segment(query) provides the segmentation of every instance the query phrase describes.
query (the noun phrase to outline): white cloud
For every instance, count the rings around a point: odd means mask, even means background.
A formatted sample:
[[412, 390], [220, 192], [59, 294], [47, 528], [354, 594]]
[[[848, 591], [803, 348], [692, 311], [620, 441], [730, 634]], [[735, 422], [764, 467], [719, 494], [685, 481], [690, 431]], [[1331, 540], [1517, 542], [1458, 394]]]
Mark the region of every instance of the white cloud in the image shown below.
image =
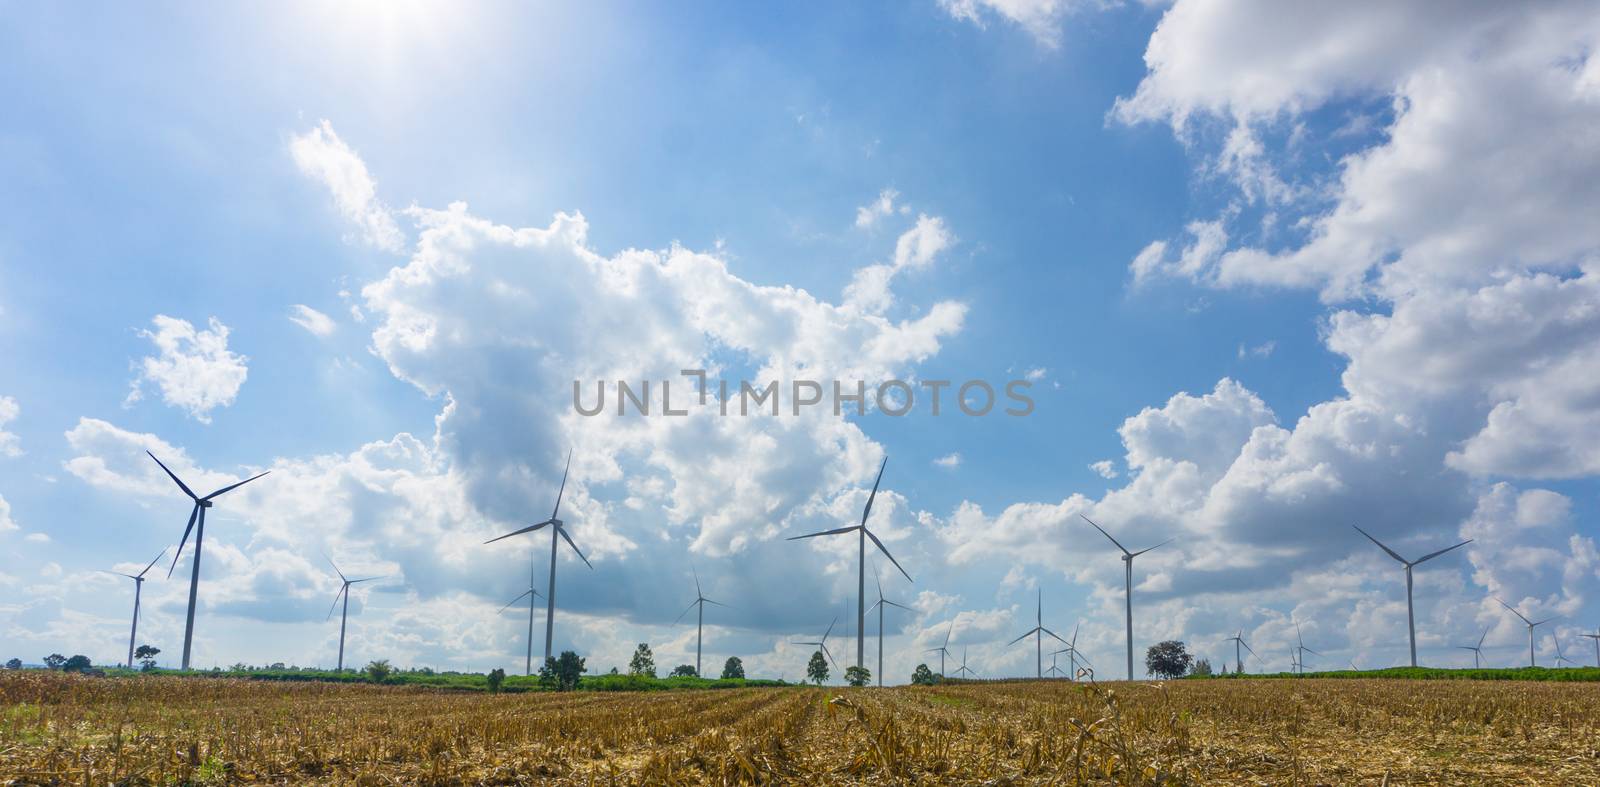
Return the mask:
[[14, 398], [7, 396], [0, 396], [0, 456], [15, 458], [23, 455], [19, 437], [15, 434], [6, 431], [4, 427], [16, 419], [20, 413], [20, 407]]
[[24, 537], [24, 541], [35, 543], [47, 543], [51, 540], [47, 534], [36, 532], [35, 533], [31, 533]]
[[10, 505], [1, 494], [0, 496], [0, 533], [3, 533], [19, 529], [19, 527], [12, 518]]
[[337, 328], [337, 324], [327, 315], [308, 306], [300, 304], [291, 306], [290, 321], [298, 325], [314, 335], [320, 337], [330, 336]]
[[867, 205], [858, 207], [855, 222], [855, 226], [860, 229], [869, 229], [875, 226], [880, 219], [893, 215], [897, 212], [903, 214], [908, 212], [909, 208], [903, 205], [896, 206], [895, 200], [900, 196], [898, 191], [891, 189], [883, 189], [875, 200]]
[[1089, 468], [1103, 478], [1110, 480], [1118, 477], [1119, 474], [1112, 460], [1100, 460], [1090, 464]]
[[341, 216], [356, 228], [363, 242], [386, 251], [401, 252], [405, 245], [405, 237], [395, 221], [389, 209], [377, 196], [376, 184], [359, 155], [340, 139], [326, 119], [306, 133], [292, 137], [290, 145], [291, 154], [302, 173], [317, 180], [327, 187]]
[[1040, 45], [1050, 48], [1060, 46], [1060, 24], [1069, 4], [1063, 0], [939, 0], [940, 6], [953, 18], [971, 23], [981, 28], [986, 27], [988, 18], [993, 15], [1019, 26], [1032, 36]]
[[962, 462], [962, 455], [958, 452], [954, 452], [933, 460], [933, 464], [940, 467], [948, 469], [954, 469], [960, 466]]
[[139, 374], [132, 383], [127, 402], [132, 403], [142, 399], [144, 384], [154, 384], [166, 404], [184, 409], [197, 421], [209, 423], [211, 410], [231, 405], [247, 376], [247, 357], [228, 350], [229, 329], [214, 317], [209, 319], [209, 330], [198, 330], [188, 321], [157, 314], [153, 319], [155, 331], [140, 331], [140, 335], [151, 340], [159, 351], [159, 355], [142, 358], [135, 367]]
[[1044, 378], [1049, 371], [1043, 367], [1034, 367], [1026, 370], [1024, 376], [1026, 380], [1035, 382]]
[[894, 298], [890, 288], [893, 278], [902, 271], [926, 268], [956, 240], [941, 218], [920, 214], [915, 225], [898, 237], [891, 263], [870, 265], [857, 270], [851, 282], [845, 289], [845, 306], [872, 314], [881, 314], [893, 304]]
[[1251, 358], [1267, 358], [1271, 356], [1276, 348], [1276, 341], [1269, 340], [1261, 343], [1249, 346], [1242, 344], [1238, 346], [1236, 355], [1238, 359], [1243, 360]]

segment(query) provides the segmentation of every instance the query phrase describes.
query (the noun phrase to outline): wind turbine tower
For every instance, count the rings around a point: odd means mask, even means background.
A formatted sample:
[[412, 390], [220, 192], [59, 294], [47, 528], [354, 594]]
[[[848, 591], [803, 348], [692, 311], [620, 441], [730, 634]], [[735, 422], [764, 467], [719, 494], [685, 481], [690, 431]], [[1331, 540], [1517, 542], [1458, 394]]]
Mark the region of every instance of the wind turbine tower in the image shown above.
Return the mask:
[[1128, 680], [1134, 680], [1134, 660], [1133, 627], [1131, 610], [1132, 568], [1134, 558], [1170, 542], [1171, 538], [1154, 546], [1137, 552], [1130, 552], [1107, 532], [1097, 524], [1081, 513], [1083, 519], [1102, 533], [1123, 553], [1122, 558], [1125, 564], [1126, 635], [1127, 647], [1127, 672]]
[[549, 519], [489, 540], [485, 544], [491, 543], [520, 534], [534, 532], [548, 525], [551, 529], [550, 566], [548, 578], [545, 652], [546, 661], [551, 657], [553, 637], [553, 623], [555, 615], [555, 595], [557, 544], [557, 537], [567, 542], [575, 554], [592, 570], [592, 565], [578, 548], [566, 531], [564, 524], [558, 517], [559, 510], [570, 466], [571, 452], [569, 451], [561, 484], [552, 514]]
[[1426, 555], [1414, 561], [1408, 561], [1393, 550], [1359, 527], [1352, 526], [1359, 532], [1404, 566], [1406, 585], [1408, 612], [1408, 629], [1410, 649], [1410, 666], [1417, 667], [1413, 596], [1413, 567], [1470, 543], [1470, 539], [1441, 550]]
[[125, 574], [118, 572], [106, 572], [134, 580], [136, 589], [127, 660], [127, 666], [130, 670], [133, 665], [136, 638], [140, 609], [142, 590], [142, 584], [145, 580], [145, 574], [164, 556], [165, 548], [147, 566], [136, 575]]
[[697, 620], [697, 634], [695, 671], [696, 677], [703, 677], [701, 663], [703, 636], [703, 619], [704, 605], [708, 603], [719, 606], [727, 606], [704, 596], [698, 579], [697, 572], [692, 569], [696, 591], [696, 599], [675, 619], [674, 623], [680, 621], [689, 610], [698, 607]]
[[883, 684], [883, 650], [884, 628], [884, 610], [886, 606], [891, 606], [908, 611], [913, 611], [908, 607], [885, 598], [882, 593], [881, 580], [877, 575], [875, 569], [875, 581], [877, 585], [878, 599], [869, 611], [876, 608], [878, 612], [878, 663], [877, 679], [880, 688]]
[[341, 614], [341, 620], [337, 664], [336, 671], [342, 672], [342, 662], [343, 658], [348, 610], [349, 592], [352, 585], [375, 580], [383, 577], [371, 577], [352, 579], [345, 577], [330, 557], [328, 561], [340, 578], [342, 582], [341, 588], [336, 594], [333, 604], [330, 608], [327, 618], [331, 619], [332, 612], [340, 603], [342, 596], [343, 602], [343, 610]]
[[1042, 626], [1042, 589], [1038, 589], [1038, 605], [1036, 609], [1036, 626], [1008, 643], [1007, 648], [1031, 635], [1036, 636], [1036, 677], [1043, 678], [1042, 655], [1042, 636], [1047, 634], [1055, 639], [1063, 645], [1071, 645], [1067, 641], [1061, 638], [1053, 632]]
[[1530, 666], [1536, 666], [1535, 653], [1535, 637], [1534, 630], [1536, 626], [1545, 624], [1555, 619], [1554, 617], [1541, 620], [1536, 622], [1532, 621], [1514, 608], [1506, 604], [1503, 600], [1496, 598], [1495, 600], [1508, 610], [1514, 614], [1526, 624], [1528, 632], [1529, 643]]

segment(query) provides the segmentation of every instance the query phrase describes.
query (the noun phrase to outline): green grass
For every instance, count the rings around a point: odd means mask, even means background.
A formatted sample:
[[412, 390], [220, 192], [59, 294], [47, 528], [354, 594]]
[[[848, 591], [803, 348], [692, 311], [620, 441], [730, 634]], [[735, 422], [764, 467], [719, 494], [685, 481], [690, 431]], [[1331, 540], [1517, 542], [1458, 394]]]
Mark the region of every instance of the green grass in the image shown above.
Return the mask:
[[[1556, 669], [1544, 667], [1452, 669], [1420, 667], [1395, 667], [1373, 670], [1308, 671], [1302, 675], [1284, 672], [1265, 674], [1220, 674], [1213, 678], [1299, 678], [1354, 679], [1468, 680], [1511, 680], [1534, 681], [1587, 682], [1600, 681], [1600, 668], [1586, 667]], [[1194, 679], [1208, 679], [1194, 675]]]
[[[754, 679], [710, 679], [686, 677], [654, 678], [644, 676], [601, 674], [582, 677], [578, 691], [652, 691], [698, 689], [721, 689], [793, 685], [782, 681]], [[201, 670], [182, 671], [161, 669], [153, 673], [165, 676], [242, 678], [252, 680], [351, 683], [370, 683], [365, 672], [305, 669]], [[422, 686], [447, 690], [472, 691], [488, 691], [487, 676], [481, 673], [397, 671], [385, 681], [385, 685]], [[504, 693], [514, 693], [545, 690], [534, 676], [507, 675], [501, 689]], [[123, 668], [106, 668], [106, 675], [118, 677], [135, 677], [151, 674]]]

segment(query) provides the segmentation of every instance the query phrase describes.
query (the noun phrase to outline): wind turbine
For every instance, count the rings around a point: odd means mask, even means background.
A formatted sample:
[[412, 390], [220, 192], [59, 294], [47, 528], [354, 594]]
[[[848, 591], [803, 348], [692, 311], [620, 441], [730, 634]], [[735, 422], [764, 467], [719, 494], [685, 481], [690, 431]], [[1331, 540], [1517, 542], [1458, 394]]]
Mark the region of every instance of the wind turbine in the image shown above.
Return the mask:
[[[548, 525], [551, 526], [550, 570], [548, 577], [546, 628], [546, 635], [544, 656], [547, 661], [551, 657], [553, 636], [553, 624], [555, 612], [555, 589], [557, 542], [557, 537], [566, 541], [577, 556], [592, 570], [592, 565], [578, 548], [566, 531], [563, 522], [558, 517], [559, 509], [564, 492], [564, 488], [570, 468], [571, 451], [569, 451], [562, 480], [551, 518], [484, 542], [486, 544], [525, 533], [534, 532]], [[533, 673], [529, 664], [529, 674]]]
[[864, 668], [864, 622], [866, 609], [865, 600], [865, 545], [868, 537], [909, 581], [915, 582], [889, 552], [877, 536], [867, 529], [866, 525], [887, 461], [886, 456], [863, 511], [862, 519], [859, 525], [840, 528], [786, 538], [790, 541], [853, 532], [858, 532], [859, 545], [858, 572], [857, 665]]
[[147, 566], [136, 575], [107, 571], [112, 574], [129, 578], [135, 581], [136, 585], [135, 602], [133, 612], [127, 661], [127, 667], [131, 670], [133, 662], [142, 588], [142, 584], [145, 580], [145, 575], [155, 563], [159, 561], [166, 551], [164, 548]]
[[1580, 634], [1581, 637], [1593, 639], [1595, 643], [1596, 653], [1596, 666], [1600, 668], [1600, 629], [1597, 629], [1597, 633], [1584, 633]]
[[1071, 644], [1051, 631], [1042, 626], [1042, 587], [1038, 592], [1038, 605], [1036, 609], [1036, 626], [1008, 643], [1007, 647], [1020, 641], [1031, 635], [1036, 635], [1036, 677], [1043, 678], [1042, 657], [1042, 636], [1048, 634], [1058, 641], [1065, 645]]
[[1559, 668], [1563, 662], [1577, 666], [1576, 662], [1566, 658], [1560, 643], [1559, 636], [1554, 636], [1552, 638], [1557, 650], [1557, 655], [1556, 660], [1557, 668]]
[[975, 676], [976, 672], [968, 668], [966, 664], [967, 656], [966, 648], [964, 646], [961, 664], [956, 672], [958, 676], [964, 673], [968, 673]]
[[1535, 622], [1530, 620], [1514, 608], [1508, 605], [1496, 596], [1495, 600], [1518, 617], [1527, 625], [1529, 640], [1530, 666], [1536, 666], [1535, 653], [1534, 647], [1535, 643], [1534, 630], [1537, 625], [1541, 625], [1556, 619], [1553, 617]]
[[948, 628], [943, 643], [940, 647], [926, 650], [923, 653], [939, 653], [941, 666], [939, 674], [942, 678], [945, 673], [945, 657], [949, 652], [947, 646], [951, 635], [953, 631], [953, 625], [954, 621], [952, 620]]
[[1045, 674], [1054, 677], [1059, 677], [1065, 674], [1057, 665], [1057, 654], [1069, 651], [1069, 648], [1052, 652], [1052, 666], [1046, 670]]
[[1408, 628], [1410, 648], [1410, 663], [1412, 667], [1417, 667], [1413, 598], [1413, 570], [1415, 566], [1472, 542], [1472, 538], [1450, 547], [1428, 554], [1414, 561], [1408, 561], [1393, 550], [1357, 526], [1352, 526], [1359, 532], [1404, 566], [1406, 584], [1408, 611]]
[[1235, 637], [1228, 638], [1224, 641], [1231, 641], [1235, 642], [1236, 648], [1236, 661], [1241, 674], [1243, 662], [1241, 648], [1259, 659], [1260, 658], [1242, 638], [1242, 627], [1238, 632]]
[[529, 617], [528, 621], [526, 667], [526, 674], [531, 676], [531, 659], [533, 638], [534, 617], [537, 599], [542, 595], [530, 584], [529, 588], [502, 607], [496, 614], [502, 613], [524, 597], [529, 597]]
[[1304, 653], [1310, 653], [1314, 655], [1322, 656], [1319, 652], [1304, 646], [1298, 622], [1296, 622], [1297, 642], [1297, 648], [1299, 655], [1295, 665], [1300, 670], [1300, 674], [1304, 674]]
[[1474, 669], [1480, 668], [1480, 657], [1483, 644], [1491, 627], [1486, 627], [1476, 646], [1456, 646], [1457, 648], [1472, 651], [1474, 654]]
[[837, 615], [827, 629], [820, 641], [808, 642], [796, 642], [792, 644], [813, 646], [819, 649], [834, 666], [836, 670], [838, 667], [837, 663], [826, 646], [826, 641], [837, 621]]
[[878, 629], [878, 668], [877, 677], [879, 686], [883, 686], [883, 648], [884, 626], [884, 607], [891, 606], [908, 611], [914, 611], [908, 607], [885, 598], [882, 592], [881, 581], [875, 569], [875, 581], [877, 585], [878, 599], [869, 611], [876, 608], [879, 612]]
[[1068, 653], [1070, 661], [1070, 678], [1076, 681], [1077, 673], [1077, 661], [1081, 660], [1087, 665], [1092, 667], [1092, 663], [1076, 649], [1076, 641], [1081, 624], [1075, 624], [1074, 632], [1071, 640], [1067, 643], [1067, 647], [1052, 653], [1054, 664], [1054, 657], [1060, 653]]
[[331, 614], [343, 597], [343, 609], [341, 613], [341, 622], [338, 655], [338, 660], [336, 671], [342, 672], [342, 665], [348, 609], [349, 590], [352, 585], [382, 578], [381, 576], [352, 579], [345, 577], [330, 557], [328, 561], [339, 576], [343, 584], [336, 594], [333, 604], [330, 608], [327, 619], [331, 619]]
[[1086, 516], [1080, 513], [1080, 517], [1093, 526], [1109, 539], [1123, 554], [1122, 559], [1125, 564], [1126, 633], [1127, 645], [1127, 658], [1128, 680], [1134, 680], [1133, 666], [1134, 662], [1133, 629], [1131, 610], [1132, 566], [1134, 558], [1170, 542], [1171, 538], [1154, 546], [1137, 552], [1130, 552], [1117, 541], [1106, 531]]
[[703, 628], [703, 614], [704, 604], [708, 603], [726, 607], [724, 604], [704, 597], [698, 579], [697, 572], [692, 568], [696, 590], [696, 599], [675, 619], [674, 623], [678, 623], [689, 610], [698, 607], [697, 622], [697, 635], [695, 671], [696, 677], [703, 677], [701, 670], [701, 652]]
[[[182, 658], [182, 669], [189, 669], [201, 558], [205, 519], [205, 511], [213, 506], [215, 498], [265, 475], [268, 471], [219, 489], [204, 497], [197, 496], [169, 469], [147, 449], [147, 453], [194, 503], [191, 515], [169, 571], [169, 578], [177, 563], [191, 530], [195, 531], [196, 545], [193, 558]], [[194, 529], [198, 519], [198, 530]]]

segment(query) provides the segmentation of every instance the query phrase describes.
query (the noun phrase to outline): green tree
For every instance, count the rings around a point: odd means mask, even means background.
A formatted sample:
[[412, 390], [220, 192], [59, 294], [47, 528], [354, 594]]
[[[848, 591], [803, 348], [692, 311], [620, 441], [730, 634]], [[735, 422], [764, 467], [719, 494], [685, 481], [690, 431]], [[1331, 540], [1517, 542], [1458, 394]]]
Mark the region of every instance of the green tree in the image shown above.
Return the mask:
[[142, 670], [148, 672], [153, 671], [156, 667], [156, 661], [155, 657], [162, 651], [159, 648], [146, 644], [139, 646], [135, 651], [135, 658], [140, 661]]
[[504, 670], [500, 668], [496, 668], [487, 674], [487, 683], [489, 691], [496, 694], [500, 692], [502, 686], [506, 676]]
[[14, 657], [7, 661], [5, 665], [7, 669], [18, 670], [22, 668], [22, 663], [20, 659]]
[[68, 659], [57, 652], [44, 657], [43, 662], [46, 667], [53, 670], [61, 669]]
[[926, 664], [919, 664], [915, 669], [912, 676], [911, 681], [913, 685], [935, 685], [939, 682], [937, 677]]
[[582, 674], [586, 672], [585, 659], [570, 650], [561, 653], [559, 658], [547, 658], [545, 664], [540, 670], [539, 679], [542, 686], [562, 691], [568, 691], [576, 689]]
[[671, 671], [668, 677], [698, 677], [693, 666], [689, 664], [680, 664]]
[[389, 677], [392, 672], [392, 667], [387, 659], [380, 659], [369, 662], [364, 669], [365, 673], [371, 682], [380, 684], [385, 682]]
[[652, 651], [647, 643], [639, 643], [629, 663], [629, 675], [656, 677], [657, 673]]
[[1181, 641], [1170, 640], [1161, 642], [1150, 647], [1147, 652], [1146, 661], [1147, 673], [1170, 679], [1181, 677], [1188, 672], [1192, 658]]
[[859, 687], [868, 685], [871, 679], [871, 675], [870, 670], [862, 666], [856, 666], [854, 665], [847, 668], [845, 672], [845, 679], [848, 684], [855, 687]]
[[62, 670], [66, 672], [83, 672], [92, 668], [91, 660], [86, 656], [79, 654], [66, 659], [62, 666]]
[[1213, 669], [1208, 659], [1201, 658], [1194, 661], [1190, 669], [1190, 674], [1195, 676], [1208, 677], [1213, 676]]
[[722, 679], [743, 679], [746, 677], [742, 662], [738, 657], [729, 657], [725, 663], [721, 676]]
[[819, 686], [829, 679], [829, 670], [828, 663], [822, 651], [818, 649], [810, 659], [807, 668], [807, 677]]

